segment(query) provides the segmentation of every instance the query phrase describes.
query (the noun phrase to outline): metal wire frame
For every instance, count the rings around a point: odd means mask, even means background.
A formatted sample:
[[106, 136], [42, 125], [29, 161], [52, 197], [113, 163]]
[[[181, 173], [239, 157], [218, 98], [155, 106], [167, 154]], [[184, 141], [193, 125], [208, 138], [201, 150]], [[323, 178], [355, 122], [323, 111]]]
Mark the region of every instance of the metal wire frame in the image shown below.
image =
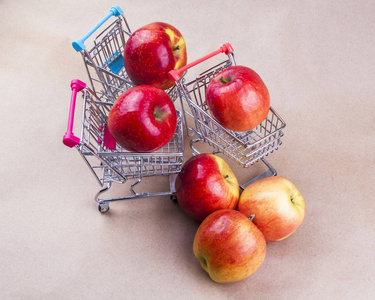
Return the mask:
[[[112, 98], [108, 98], [103, 95], [100, 97], [91, 89], [87, 87], [82, 91], [83, 103], [83, 107], [80, 142], [76, 148], [94, 175], [98, 182], [103, 188], [96, 196], [96, 200], [99, 204], [100, 211], [104, 212], [108, 210], [108, 202], [111, 201], [131, 199], [138, 197], [146, 197], [166, 195], [171, 195], [175, 192], [174, 185], [175, 175], [180, 172], [183, 163], [184, 141], [182, 119], [182, 114], [177, 110], [177, 124], [175, 133], [171, 140], [163, 148], [151, 153], [139, 153], [127, 151], [117, 144], [115, 149], [110, 149], [105, 145], [106, 135], [106, 127], [108, 114], [113, 103]], [[142, 178], [153, 176], [170, 176], [170, 191], [159, 193], [138, 193], [134, 191], [133, 187], [141, 182]], [[131, 195], [119, 198], [100, 199], [99, 196], [110, 188], [113, 182], [122, 183], [130, 179], [136, 180], [130, 187]]]
[[200, 74], [193, 80], [187, 83], [184, 77], [176, 82], [179, 91], [182, 107], [187, 104], [190, 110], [184, 109], [184, 117], [188, 116], [192, 118], [194, 122], [193, 127], [187, 127], [190, 137], [197, 137], [190, 141], [190, 145], [195, 155], [200, 153], [194, 145], [198, 142], [204, 142], [210, 145], [213, 149], [212, 153], [222, 153], [242, 166], [246, 168], [261, 160], [269, 169], [252, 180], [243, 185], [243, 188], [256, 180], [266, 176], [276, 175], [276, 171], [265, 159], [265, 157], [277, 150], [282, 143], [283, 132], [282, 131], [286, 125], [285, 121], [281, 117], [271, 106], [267, 117], [262, 123], [252, 130], [244, 132], [237, 132], [226, 129], [214, 119], [209, 110], [206, 101], [206, 92], [208, 85], [214, 77], [217, 74], [222, 70], [236, 64], [234, 53], [229, 53], [228, 59], [212, 67]]
[[132, 34], [125, 17], [121, 15], [98, 35], [94, 40], [94, 45], [90, 50], [84, 49], [80, 51], [86, 68], [91, 85], [94, 91], [99, 94], [104, 92], [106, 95], [110, 95], [116, 99], [124, 90], [126, 90], [135, 85], [129, 78], [125, 71], [123, 59], [124, 48], [127, 40]]
[[93, 168], [102, 168], [104, 172], [99, 179], [100, 184], [110, 181], [123, 182], [127, 179], [160, 175], [167, 175], [173, 173], [177, 173], [181, 168], [183, 153], [183, 137], [182, 118], [181, 113], [177, 110], [177, 125], [175, 134], [169, 143], [162, 148], [152, 153], [138, 153], [126, 151], [116, 143], [116, 149], [108, 149], [104, 144], [106, 130], [107, 116], [113, 103], [100, 100], [97, 96], [90, 88], [86, 88], [83, 93], [84, 102], [81, 132], [81, 143], [77, 146], [82, 155], [87, 156], [95, 156], [101, 163], [94, 166], [90, 164]]

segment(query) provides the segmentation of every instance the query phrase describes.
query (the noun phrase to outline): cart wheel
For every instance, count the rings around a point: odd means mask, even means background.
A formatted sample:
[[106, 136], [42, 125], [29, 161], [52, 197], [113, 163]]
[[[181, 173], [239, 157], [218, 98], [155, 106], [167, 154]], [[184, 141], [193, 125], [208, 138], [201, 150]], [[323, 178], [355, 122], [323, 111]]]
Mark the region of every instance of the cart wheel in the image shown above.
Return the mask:
[[104, 203], [100, 203], [98, 206], [98, 210], [102, 213], [108, 212], [109, 210], [109, 203], [107, 202], [102, 202]]
[[173, 194], [174, 195], [170, 195], [170, 199], [175, 203], [178, 203], [177, 198], [177, 196]]

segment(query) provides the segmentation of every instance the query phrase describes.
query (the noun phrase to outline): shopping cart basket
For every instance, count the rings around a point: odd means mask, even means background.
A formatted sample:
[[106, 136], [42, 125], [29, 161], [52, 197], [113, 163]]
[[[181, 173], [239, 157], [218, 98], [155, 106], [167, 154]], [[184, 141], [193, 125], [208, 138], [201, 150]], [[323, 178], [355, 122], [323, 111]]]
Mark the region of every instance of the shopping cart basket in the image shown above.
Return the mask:
[[[222, 153], [235, 161], [242, 166], [246, 168], [261, 160], [268, 169], [251, 180], [241, 185], [242, 188], [246, 188], [251, 183], [265, 177], [276, 175], [276, 170], [266, 161], [265, 157], [276, 150], [282, 143], [281, 139], [283, 135], [282, 129], [287, 125], [283, 120], [271, 106], [267, 118], [253, 130], [245, 132], [236, 132], [228, 130], [219, 124], [212, 116], [209, 111], [205, 100], [207, 87], [210, 82], [217, 73], [226, 68], [236, 64], [232, 46], [228, 42], [215, 51], [179, 69], [170, 71], [169, 74], [170, 79], [175, 81], [178, 88], [181, 100], [181, 105], [187, 103], [190, 110], [183, 108], [185, 118], [190, 116], [193, 120], [193, 127], [188, 127], [189, 136], [197, 136], [189, 142], [195, 156], [199, 153], [194, 144], [200, 141], [207, 143], [213, 148], [213, 153]], [[181, 74], [200, 63], [221, 53], [227, 54], [227, 59], [216, 65], [201, 73], [193, 80], [186, 83], [185, 76], [180, 77]]]
[[[119, 6], [113, 6], [105, 17], [101, 20], [87, 33], [81, 38], [76, 39], [72, 44], [73, 48], [82, 55], [83, 60], [90, 82], [92, 88], [97, 95], [104, 94], [110, 97], [118, 98], [123, 92], [136, 85], [129, 79], [124, 66], [124, 59], [123, 55], [126, 43], [132, 33], [122, 10]], [[85, 44], [92, 35], [102, 27], [104, 25], [104, 29], [93, 39], [93, 43], [88, 51]], [[177, 99], [178, 95], [178, 90], [174, 86], [165, 91], [170, 95], [172, 100]], [[114, 21], [110, 22], [110, 17], [115, 17]], [[109, 24], [106, 28], [105, 26], [108, 22]]]
[[[98, 95], [83, 82], [78, 80], [72, 80], [71, 85], [72, 93], [69, 114], [67, 131], [63, 138], [63, 143], [70, 148], [75, 147], [79, 152], [91, 170], [98, 182], [103, 188], [96, 194], [95, 199], [98, 203], [100, 212], [106, 212], [109, 208], [109, 202], [113, 201], [156, 196], [169, 196], [174, 197], [175, 190], [174, 185], [175, 179], [182, 167], [184, 150], [182, 118], [182, 114], [177, 110], [177, 124], [175, 134], [169, 143], [161, 149], [151, 153], [137, 153], [127, 151], [120, 147], [109, 132], [107, 125], [107, 120], [108, 114], [114, 102], [113, 98], [104, 96], [104, 94]], [[169, 190], [165, 192], [152, 193], [146, 192], [138, 193], [134, 191], [134, 186], [140, 183], [144, 177], [157, 176], [162, 175], [169, 176]], [[130, 194], [126, 196], [116, 198], [100, 199], [101, 194], [109, 189], [113, 182], [122, 183], [130, 179], [135, 179], [129, 188]], [[73, 126], [76, 101], [78, 92], [82, 92], [83, 102], [83, 112], [80, 138], [73, 134]]]

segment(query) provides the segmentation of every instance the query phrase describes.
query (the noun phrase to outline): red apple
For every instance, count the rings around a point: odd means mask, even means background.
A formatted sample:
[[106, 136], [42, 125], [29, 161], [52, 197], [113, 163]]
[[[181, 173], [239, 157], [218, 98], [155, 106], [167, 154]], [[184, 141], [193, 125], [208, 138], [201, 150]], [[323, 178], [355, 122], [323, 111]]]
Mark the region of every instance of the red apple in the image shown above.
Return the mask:
[[152, 152], [165, 146], [172, 138], [176, 129], [177, 119], [175, 107], [173, 102], [167, 93], [161, 89], [153, 86], [143, 85], [139, 85], [131, 88], [123, 93], [115, 102], [108, 115], [108, 129], [118, 144], [128, 151], [139, 152]]
[[125, 45], [124, 56], [124, 66], [129, 77], [135, 84], [146, 85], [151, 85], [165, 89], [173, 86], [174, 82], [170, 81], [168, 77], [168, 72], [185, 66], [187, 61], [186, 46], [184, 39], [180, 32], [174, 27], [166, 23], [156, 22], [144, 26], [135, 31], [130, 37]]
[[304, 199], [294, 184], [288, 179], [278, 176], [272, 176], [260, 180], [250, 185], [242, 192], [237, 210], [248, 216], [254, 215], [253, 222], [262, 232], [267, 242], [283, 240], [296, 231], [303, 221], [305, 214], [305, 204]]
[[176, 179], [176, 194], [178, 202], [182, 209], [189, 215], [197, 220], [201, 221], [214, 211], [221, 209], [235, 209], [239, 200], [239, 184], [229, 165], [221, 157], [211, 154], [204, 153], [191, 157], [183, 166]]
[[260, 267], [264, 260], [266, 255], [266, 242], [263, 235], [257, 227], [243, 214], [235, 210], [228, 210], [224, 209], [215, 212], [210, 215], [202, 222], [197, 231], [194, 239], [193, 250], [203, 269], [208, 273], [212, 280], [221, 283], [225, 283], [237, 281], [244, 279], [250, 276]]
[[268, 89], [258, 74], [250, 68], [242, 66], [231, 66], [221, 71], [212, 79], [207, 88], [206, 93], [206, 100], [209, 110], [214, 118], [224, 127], [230, 130], [241, 132], [252, 130], [262, 122], [267, 116], [270, 106], [270, 99]]

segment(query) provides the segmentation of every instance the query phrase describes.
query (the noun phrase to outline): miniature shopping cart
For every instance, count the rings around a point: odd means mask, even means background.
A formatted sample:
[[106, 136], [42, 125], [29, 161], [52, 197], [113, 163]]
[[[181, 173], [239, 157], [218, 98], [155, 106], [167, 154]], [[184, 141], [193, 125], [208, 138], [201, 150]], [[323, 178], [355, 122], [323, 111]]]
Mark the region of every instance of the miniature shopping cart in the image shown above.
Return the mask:
[[[236, 132], [228, 130], [219, 124], [212, 116], [209, 111], [205, 100], [207, 87], [210, 82], [217, 73], [226, 68], [236, 64], [232, 46], [227, 43], [215, 51], [179, 69], [168, 72], [170, 79], [175, 81], [178, 88], [181, 100], [181, 105], [188, 104], [189, 110], [183, 108], [185, 119], [191, 117], [194, 121], [193, 127], [187, 127], [190, 136], [197, 137], [190, 140], [190, 145], [193, 151], [193, 155], [200, 154], [194, 144], [201, 141], [209, 144], [213, 149], [213, 153], [222, 153], [235, 161], [242, 166], [246, 168], [261, 160], [268, 169], [251, 180], [241, 185], [243, 189], [253, 182], [265, 177], [276, 175], [276, 170], [266, 161], [265, 157], [279, 148], [283, 134], [282, 130], [286, 125], [283, 120], [271, 106], [267, 118], [253, 130], [245, 132]], [[200, 74], [193, 80], [187, 83], [185, 82], [185, 78], [179, 75], [194, 66], [220, 53], [226, 53], [227, 59]], [[185, 120], [186, 127], [189, 123]]]
[[[73, 48], [82, 55], [83, 61], [86, 68], [92, 89], [97, 95], [104, 94], [108, 97], [118, 98], [123, 92], [136, 85], [129, 79], [124, 66], [124, 59], [123, 55], [126, 43], [132, 33], [122, 10], [119, 6], [113, 6], [105, 17], [101, 20], [86, 34], [81, 38], [76, 39], [72, 44]], [[92, 35], [103, 26], [105, 28], [93, 39], [93, 43], [88, 50], [85, 44]], [[166, 91], [170, 96], [173, 101], [178, 98], [178, 90], [174, 86]], [[110, 23], [110, 17], [115, 17], [114, 21]]]
[[[173, 198], [175, 193], [174, 181], [181, 169], [183, 161], [183, 137], [182, 114], [177, 110], [177, 124], [175, 134], [169, 143], [162, 148], [152, 153], [138, 153], [126, 151], [120, 146], [116, 142], [110, 133], [107, 126], [107, 120], [108, 114], [114, 102], [113, 98], [108, 97], [104, 94], [98, 95], [84, 83], [78, 80], [72, 80], [71, 85], [72, 92], [68, 122], [68, 128], [62, 142], [67, 146], [76, 148], [92, 172], [102, 188], [96, 195], [95, 198], [99, 205], [99, 211], [104, 212], [108, 211], [109, 207], [109, 202], [113, 201], [156, 196], [169, 196]], [[152, 193], [146, 192], [139, 193], [134, 190], [135, 185], [139, 184], [144, 177], [157, 176], [169, 176], [169, 190], [165, 192]], [[135, 180], [129, 187], [130, 194], [124, 197], [100, 199], [101, 194], [109, 189], [113, 182], [119, 183], [123, 183], [128, 180]], [[73, 134], [73, 126], [76, 101], [78, 92], [82, 92], [83, 102], [83, 112], [80, 138]]]

